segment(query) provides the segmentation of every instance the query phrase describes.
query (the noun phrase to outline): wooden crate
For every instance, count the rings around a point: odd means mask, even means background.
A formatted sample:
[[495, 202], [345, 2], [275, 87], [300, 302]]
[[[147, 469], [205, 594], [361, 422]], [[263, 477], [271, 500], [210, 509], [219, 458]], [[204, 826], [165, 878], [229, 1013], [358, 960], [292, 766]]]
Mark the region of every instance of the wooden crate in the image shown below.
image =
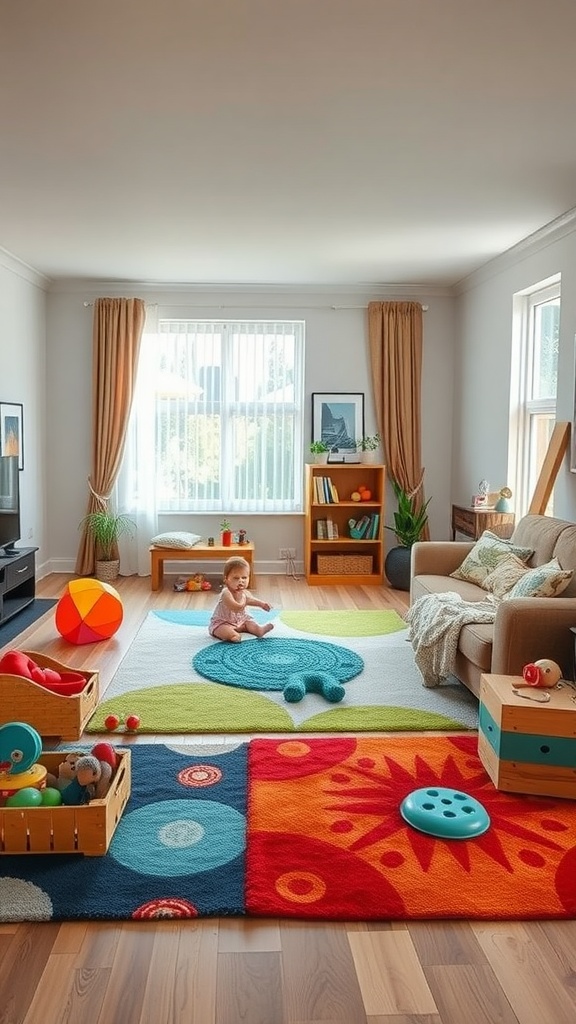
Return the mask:
[[[53, 807], [49, 806], [22, 808], [0, 807], [0, 854], [18, 854], [81, 853], [88, 856], [101, 856], [105, 854], [130, 795], [131, 787], [131, 755], [128, 749], [117, 749], [118, 764], [108, 793], [105, 798], [93, 800], [87, 805]], [[56, 774], [65, 752], [43, 753], [39, 759], [49, 772]]]
[[549, 703], [536, 703], [513, 694], [513, 685], [524, 681], [519, 677], [486, 674], [481, 677], [479, 720], [478, 755], [494, 784], [500, 790], [529, 794], [576, 799], [576, 704], [572, 701], [573, 690], [569, 687], [549, 690]]
[[317, 559], [318, 573], [322, 575], [368, 575], [372, 573], [373, 563], [373, 557], [370, 555], [349, 555], [345, 554], [327, 555], [322, 555], [318, 554]]
[[99, 699], [99, 673], [94, 670], [77, 670], [63, 664], [38, 652], [22, 651], [42, 668], [50, 668], [60, 672], [75, 671], [86, 678], [87, 686], [76, 696], [64, 696], [57, 694], [24, 677], [0, 673], [0, 724], [13, 721], [25, 722], [37, 730], [42, 737], [56, 737], [68, 741], [74, 741], [79, 739], [88, 721], [96, 709]]

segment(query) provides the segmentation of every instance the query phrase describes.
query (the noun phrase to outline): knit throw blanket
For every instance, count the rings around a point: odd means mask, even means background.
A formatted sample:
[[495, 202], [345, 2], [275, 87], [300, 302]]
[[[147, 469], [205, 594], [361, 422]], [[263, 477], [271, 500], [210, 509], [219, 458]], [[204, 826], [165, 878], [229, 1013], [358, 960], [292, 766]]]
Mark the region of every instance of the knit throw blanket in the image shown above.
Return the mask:
[[409, 636], [414, 652], [416, 663], [423, 677], [423, 684], [428, 687], [435, 687], [453, 673], [460, 631], [463, 625], [470, 623], [493, 623], [495, 618], [496, 608], [491, 597], [481, 602], [465, 602], [456, 591], [426, 595], [418, 598], [405, 616], [409, 626]]

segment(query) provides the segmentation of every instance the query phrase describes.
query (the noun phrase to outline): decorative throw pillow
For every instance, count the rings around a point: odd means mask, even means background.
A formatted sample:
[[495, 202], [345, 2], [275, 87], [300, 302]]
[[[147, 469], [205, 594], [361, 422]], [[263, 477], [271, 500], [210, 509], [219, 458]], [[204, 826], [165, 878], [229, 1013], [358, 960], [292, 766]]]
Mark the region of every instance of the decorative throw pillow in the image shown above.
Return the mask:
[[573, 577], [573, 570], [562, 570], [557, 558], [554, 558], [549, 562], [529, 570], [516, 583], [506, 596], [506, 600], [519, 597], [552, 597], [557, 596], [565, 590]]
[[194, 547], [202, 538], [198, 535], [193, 533], [182, 531], [163, 532], [152, 538], [151, 543], [158, 547], [185, 549]]
[[495, 569], [482, 581], [482, 587], [493, 594], [495, 598], [500, 599], [504, 598], [513, 587], [524, 575], [530, 571], [522, 560], [513, 554], [509, 554], [499, 562]]
[[500, 562], [510, 554], [516, 555], [521, 561], [526, 562], [533, 553], [532, 549], [515, 545], [510, 541], [504, 540], [489, 531], [485, 531], [464, 560], [460, 567], [449, 575], [453, 578], [468, 581], [481, 586], [483, 581], [497, 566]]

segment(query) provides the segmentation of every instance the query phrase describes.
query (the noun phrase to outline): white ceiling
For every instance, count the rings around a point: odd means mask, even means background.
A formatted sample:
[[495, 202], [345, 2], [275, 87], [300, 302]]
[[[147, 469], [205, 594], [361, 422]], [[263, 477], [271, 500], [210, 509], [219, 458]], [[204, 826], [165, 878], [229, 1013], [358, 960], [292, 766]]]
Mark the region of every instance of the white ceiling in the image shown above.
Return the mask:
[[0, 0], [0, 246], [51, 279], [76, 278], [165, 283], [260, 284], [411, 284], [450, 285], [576, 205], [576, 0], [96, 0]]

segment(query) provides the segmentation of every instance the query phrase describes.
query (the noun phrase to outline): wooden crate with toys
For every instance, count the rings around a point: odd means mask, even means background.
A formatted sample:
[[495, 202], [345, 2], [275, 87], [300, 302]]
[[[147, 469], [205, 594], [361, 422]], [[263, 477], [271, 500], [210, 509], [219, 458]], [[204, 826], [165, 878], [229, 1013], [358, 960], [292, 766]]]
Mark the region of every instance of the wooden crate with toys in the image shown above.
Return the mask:
[[[83, 854], [87, 856], [101, 856], [106, 853], [131, 792], [131, 754], [128, 749], [113, 747], [113, 757], [108, 761], [100, 761], [94, 754], [67, 752], [42, 752], [29, 770], [20, 776], [31, 785], [18, 788], [18, 775], [0, 776], [0, 854]], [[111, 765], [99, 797], [97, 785], [80, 783], [75, 777], [74, 762], [77, 768], [80, 761]], [[92, 778], [101, 778], [101, 772], [91, 767]], [[111, 744], [98, 744], [92, 750], [106, 746]], [[10, 729], [9, 725], [0, 728]]]
[[27, 723], [38, 731], [42, 737], [55, 737], [67, 741], [79, 740], [85, 726], [95, 711], [99, 700], [99, 673], [95, 670], [76, 670], [38, 652], [30, 651], [8, 651], [0, 660], [0, 723], [19, 721]]

